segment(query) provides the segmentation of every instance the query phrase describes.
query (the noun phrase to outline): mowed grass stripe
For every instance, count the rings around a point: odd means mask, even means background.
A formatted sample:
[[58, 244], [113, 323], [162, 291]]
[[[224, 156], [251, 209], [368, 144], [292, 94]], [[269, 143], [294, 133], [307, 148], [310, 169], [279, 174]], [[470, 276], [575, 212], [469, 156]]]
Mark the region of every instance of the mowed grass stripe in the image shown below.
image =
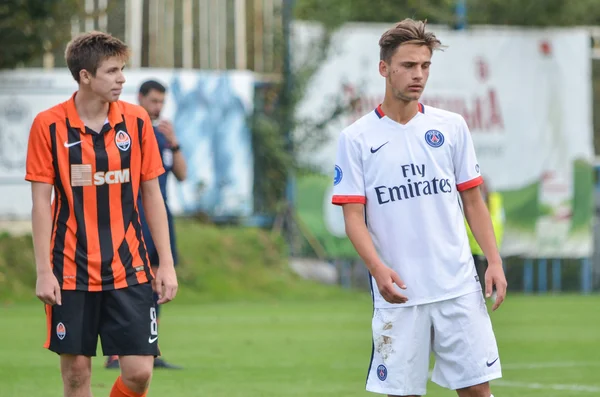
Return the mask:
[[[211, 304], [194, 304], [190, 302], [175, 302], [164, 307], [160, 335], [160, 345], [167, 359], [185, 367], [184, 371], [156, 371], [149, 396], [189, 397], [194, 396], [234, 397], [283, 396], [371, 396], [363, 389], [371, 348], [370, 324], [372, 307], [368, 294], [357, 293], [346, 298], [306, 302], [266, 302]], [[600, 349], [600, 296], [549, 296], [545, 297], [512, 295], [498, 312], [491, 314], [498, 338], [505, 377], [494, 386], [495, 393], [504, 397], [562, 397], [578, 386], [582, 390], [600, 387], [597, 377], [597, 353]], [[62, 393], [57, 356], [41, 348], [45, 337], [45, 321], [41, 303], [16, 305], [0, 309], [0, 397], [32, 395], [39, 397], [60, 397]], [[95, 396], [107, 396], [118, 372], [102, 369], [103, 358], [97, 356], [94, 360], [93, 387]], [[428, 387], [428, 396], [440, 397], [456, 395], [431, 383]], [[535, 384], [568, 386], [573, 389], [562, 390], [531, 388]], [[560, 362], [592, 364], [558, 366]]]

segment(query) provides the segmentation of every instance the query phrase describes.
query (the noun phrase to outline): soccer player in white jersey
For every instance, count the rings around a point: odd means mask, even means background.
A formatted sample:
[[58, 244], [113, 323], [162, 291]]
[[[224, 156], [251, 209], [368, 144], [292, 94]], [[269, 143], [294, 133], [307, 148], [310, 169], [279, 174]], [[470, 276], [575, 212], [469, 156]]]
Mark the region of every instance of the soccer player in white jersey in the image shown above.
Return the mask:
[[485, 276], [486, 296], [490, 297], [494, 285], [497, 291], [496, 310], [504, 300], [507, 285], [489, 214], [478, 187], [482, 180], [469, 130], [463, 117], [457, 114], [423, 105], [418, 102], [429, 76], [432, 53], [442, 45], [434, 34], [425, 30], [425, 23], [407, 18], [381, 36], [379, 71], [386, 81], [385, 97], [381, 105], [342, 131], [339, 139], [334, 182], [333, 204], [342, 205], [347, 235], [369, 270], [374, 304], [373, 321], [373, 352], [366, 385], [368, 391], [395, 396], [420, 396], [425, 395], [430, 352], [434, 353], [435, 363], [432, 379], [437, 384], [456, 391], [460, 397], [491, 397], [489, 381], [502, 376], [497, 344], [471, 254], [462, 211], [490, 264]]

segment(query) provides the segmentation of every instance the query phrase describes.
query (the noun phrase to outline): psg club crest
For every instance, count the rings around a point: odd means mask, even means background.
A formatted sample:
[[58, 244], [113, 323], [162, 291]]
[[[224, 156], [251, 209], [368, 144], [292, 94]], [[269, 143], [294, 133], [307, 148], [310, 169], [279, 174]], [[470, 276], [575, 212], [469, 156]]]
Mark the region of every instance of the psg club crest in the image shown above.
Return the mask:
[[383, 381], [387, 378], [387, 368], [383, 365], [379, 365], [377, 368], [377, 375], [380, 380]]
[[334, 185], [338, 185], [341, 181], [343, 176], [342, 168], [337, 165], [335, 165], [334, 184]]
[[115, 139], [115, 143], [118, 148], [122, 151], [126, 151], [130, 148], [131, 144], [131, 140], [129, 135], [125, 131], [121, 130], [119, 130], [116, 134]]
[[425, 139], [427, 143], [431, 146], [435, 148], [442, 146], [444, 142], [444, 136], [440, 131], [436, 130], [430, 130], [425, 133]]
[[57, 337], [61, 340], [63, 340], [65, 338], [66, 334], [66, 328], [62, 322], [59, 322], [56, 327], [56, 331]]

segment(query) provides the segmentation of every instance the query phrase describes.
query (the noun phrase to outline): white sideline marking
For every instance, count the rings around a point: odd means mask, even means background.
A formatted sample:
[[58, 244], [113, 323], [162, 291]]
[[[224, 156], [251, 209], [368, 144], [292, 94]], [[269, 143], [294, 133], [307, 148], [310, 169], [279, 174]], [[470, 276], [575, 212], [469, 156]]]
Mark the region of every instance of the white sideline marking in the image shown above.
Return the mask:
[[565, 391], [573, 391], [595, 393], [600, 393], [600, 387], [594, 386], [581, 385], [573, 384], [547, 384], [535, 383], [517, 382], [497, 380], [491, 382], [493, 386], [508, 387], [513, 387], [518, 388], [550, 390]]
[[503, 364], [501, 369], [512, 370], [530, 369], [557, 368], [583, 367], [592, 366], [600, 366], [600, 362], [541, 362], [539, 363], [525, 363]]

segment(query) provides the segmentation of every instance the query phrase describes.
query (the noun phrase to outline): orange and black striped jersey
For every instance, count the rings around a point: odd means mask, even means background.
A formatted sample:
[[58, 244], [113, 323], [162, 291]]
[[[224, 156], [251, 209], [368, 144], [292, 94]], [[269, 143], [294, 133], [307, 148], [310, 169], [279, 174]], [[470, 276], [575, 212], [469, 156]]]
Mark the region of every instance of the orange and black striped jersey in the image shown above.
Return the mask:
[[53, 271], [63, 290], [101, 291], [121, 288], [150, 281], [153, 277], [143, 239], [137, 203], [141, 182], [159, 177], [164, 171], [155, 135], [147, 112], [139, 106], [119, 101], [110, 104], [107, 122], [98, 134], [86, 127], [78, 115], [74, 100], [76, 92], [69, 100], [37, 115], [31, 128], [29, 139], [26, 166], [26, 180], [54, 185], [53, 214], [53, 223], [50, 258]]

